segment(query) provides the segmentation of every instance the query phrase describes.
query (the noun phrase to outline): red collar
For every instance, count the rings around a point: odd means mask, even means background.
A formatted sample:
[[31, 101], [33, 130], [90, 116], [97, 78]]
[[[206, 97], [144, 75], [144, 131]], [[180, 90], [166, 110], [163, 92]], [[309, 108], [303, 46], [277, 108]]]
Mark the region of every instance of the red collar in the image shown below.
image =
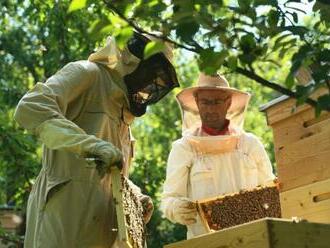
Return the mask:
[[226, 119], [225, 122], [225, 124], [222, 130], [220, 130], [220, 131], [213, 128], [208, 127], [204, 125], [202, 125], [202, 130], [206, 133], [213, 136], [220, 135], [224, 135], [229, 134], [229, 127], [230, 121]]

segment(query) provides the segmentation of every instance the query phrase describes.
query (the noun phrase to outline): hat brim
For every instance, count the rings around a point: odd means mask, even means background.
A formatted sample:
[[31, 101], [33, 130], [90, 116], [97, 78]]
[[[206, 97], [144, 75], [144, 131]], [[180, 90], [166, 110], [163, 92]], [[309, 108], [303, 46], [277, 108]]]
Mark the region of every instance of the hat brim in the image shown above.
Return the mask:
[[241, 91], [234, 88], [217, 86], [217, 87], [211, 86], [213, 87], [203, 86], [197, 86], [195, 87], [190, 87], [183, 90], [179, 93], [178, 93], [176, 97], [182, 109], [194, 112], [196, 113], [199, 112], [195, 99], [194, 93], [199, 90], [203, 90], [211, 89], [217, 91], [219, 91], [219, 94], [224, 94], [224, 92], [229, 93], [230, 94], [232, 99], [231, 104], [231, 105], [228, 110], [229, 112], [233, 112], [240, 111], [245, 108], [248, 103], [250, 98], [250, 94], [246, 92]]

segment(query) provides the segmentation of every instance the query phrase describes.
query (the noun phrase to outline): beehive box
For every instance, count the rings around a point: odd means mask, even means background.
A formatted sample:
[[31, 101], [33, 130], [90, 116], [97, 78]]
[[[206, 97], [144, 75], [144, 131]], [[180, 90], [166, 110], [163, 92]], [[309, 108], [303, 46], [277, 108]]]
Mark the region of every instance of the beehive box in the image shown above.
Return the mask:
[[289, 218], [297, 216], [297, 217], [322, 223], [330, 223], [330, 179], [318, 182], [281, 193], [280, 196], [281, 202], [282, 214], [284, 218]]
[[268, 125], [272, 127], [274, 139], [275, 157], [277, 165], [277, 171], [280, 184], [280, 190], [285, 191], [330, 178], [330, 168], [329, 164], [330, 158], [330, 113], [324, 113], [318, 118], [315, 117], [315, 113], [313, 108], [306, 104], [296, 107], [296, 100], [290, 98], [282, 97], [269, 104], [262, 109], [266, 112]]
[[[305, 218], [310, 221], [330, 223], [329, 219], [330, 215], [329, 194], [330, 190], [329, 182], [330, 178], [330, 112], [324, 112], [316, 119], [314, 109], [310, 106], [306, 104], [296, 107], [296, 100], [286, 97], [281, 97], [261, 108], [266, 112], [268, 124], [272, 127], [274, 139], [275, 155], [278, 177], [280, 185], [280, 193], [282, 216], [287, 217], [296, 216], [301, 218]], [[321, 95], [330, 93], [327, 89], [321, 89], [311, 96], [315, 99]]]
[[118, 228], [118, 244], [120, 248], [141, 248], [145, 247], [145, 224], [143, 220], [143, 208], [141, 203], [131, 188], [126, 178], [121, 175], [120, 171], [116, 168], [112, 168], [111, 173], [112, 189], [114, 201], [116, 205], [116, 213]]
[[330, 225], [326, 224], [302, 222], [296, 223], [290, 220], [284, 219], [267, 218], [218, 231], [209, 234], [203, 235], [187, 240], [163, 246], [166, 248], [247, 248], [300, 248], [304, 247], [319, 248], [329, 248], [330, 242]]
[[15, 247], [23, 247], [23, 240], [20, 236], [16, 236], [18, 231], [21, 227], [23, 220], [18, 211], [16, 211], [12, 208], [4, 208], [0, 209], [0, 248], [14, 247], [12, 246], [15, 245]]
[[0, 210], [0, 226], [7, 231], [12, 232], [16, 231], [22, 222], [22, 218], [18, 215], [17, 211], [8, 209], [6, 210]]
[[198, 211], [202, 221], [205, 227], [209, 232], [213, 230], [219, 230], [248, 222], [266, 217], [281, 217], [281, 212], [279, 194], [277, 186], [264, 187], [258, 187], [252, 190], [248, 190], [233, 194], [226, 195], [200, 201], [197, 201]]

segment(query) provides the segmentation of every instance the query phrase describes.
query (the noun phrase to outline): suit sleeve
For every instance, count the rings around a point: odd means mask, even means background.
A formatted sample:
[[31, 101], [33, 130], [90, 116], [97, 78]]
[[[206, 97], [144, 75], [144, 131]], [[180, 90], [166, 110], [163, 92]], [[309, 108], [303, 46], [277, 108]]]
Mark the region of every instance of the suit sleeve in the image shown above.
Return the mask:
[[85, 61], [69, 63], [44, 83], [37, 83], [30, 91], [25, 94], [18, 104], [14, 116], [15, 120], [23, 127], [36, 134], [45, 145], [49, 148], [69, 151], [81, 155], [92, 152], [95, 148], [96, 144], [103, 141], [94, 136], [88, 134], [74, 123], [65, 117], [67, 109], [70, 103], [87, 92], [94, 82], [97, 75], [97, 66], [91, 62]]
[[166, 179], [163, 187], [163, 191], [161, 199], [161, 209], [165, 217], [172, 221], [172, 222], [176, 222], [174, 218], [174, 213], [173, 213], [176, 200], [182, 198], [187, 198], [188, 194], [187, 190], [188, 186], [189, 173], [192, 162], [192, 153], [189, 144], [185, 144], [182, 139], [174, 142], [168, 159], [166, 174]]

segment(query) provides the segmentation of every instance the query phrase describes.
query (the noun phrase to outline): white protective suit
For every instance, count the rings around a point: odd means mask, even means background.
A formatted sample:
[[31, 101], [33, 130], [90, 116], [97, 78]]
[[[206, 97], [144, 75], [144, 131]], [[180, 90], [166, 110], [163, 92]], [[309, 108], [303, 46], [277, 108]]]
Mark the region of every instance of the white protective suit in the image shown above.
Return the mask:
[[[227, 117], [230, 121], [230, 135], [209, 136], [200, 129], [201, 124], [198, 113], [191, 111], [184, 106], [178, 97], [183, 117], [183, 126], [184, 130], [181, 138], [173, 142], [172, 148], [169, 156], [166, 175], [162, 197], [161, 206], [164, 216], [173, 222], [178, 222], [174, 215], [176, 202], [182, 199], [188, 199], [194, 201], [217, 196], [225, 194], [237, 192], [243, 189], [251, 189], [259, 185], [264, 185], [273, 181], [275, 177], [272, 172], [272, 166], [263, 145], [255, 135], [243, 131], [242, 127], [244, 118], [243, 118], [249, 98], [248, 93], [243, 99], [245, 102], [238, 111], [233, 111], [229, 110]], [[197, 217], [197, 223], [187, 226], [188, 231], [187, 236], [188, 239], [207, 232], [198, 215]]]

